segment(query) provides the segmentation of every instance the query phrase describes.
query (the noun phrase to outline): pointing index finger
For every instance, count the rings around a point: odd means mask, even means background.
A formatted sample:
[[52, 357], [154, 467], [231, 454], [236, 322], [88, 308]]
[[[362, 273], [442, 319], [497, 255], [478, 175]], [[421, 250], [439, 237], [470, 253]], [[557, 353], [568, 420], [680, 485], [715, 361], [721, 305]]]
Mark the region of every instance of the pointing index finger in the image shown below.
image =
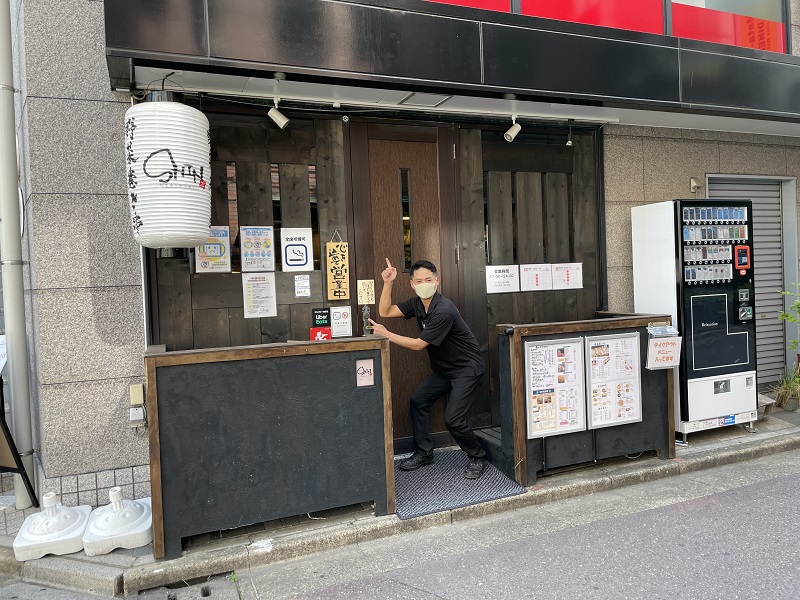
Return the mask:
[[388, 268], [392, 268], [392, 266], [388, 258], [384, 259], [386, 260], [387, 266]]

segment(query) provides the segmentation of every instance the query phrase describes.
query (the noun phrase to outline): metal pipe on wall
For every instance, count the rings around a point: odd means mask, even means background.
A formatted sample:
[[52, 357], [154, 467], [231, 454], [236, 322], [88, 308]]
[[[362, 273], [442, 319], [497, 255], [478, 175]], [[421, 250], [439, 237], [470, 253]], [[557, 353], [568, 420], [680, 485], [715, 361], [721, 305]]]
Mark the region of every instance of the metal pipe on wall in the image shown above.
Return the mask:
[[[10, 0], [0, 0], [0, 255], [8, 360], [7, 367], [10, 381], [14, 440], [30, 480], [34, 482], [30, 396], [28, 373], [28, 359], [25, 318], [22, 253], [17, 169], [12, 52], [12, 28]], [[23, 509], [32, 505], [20, 475], [15, 475], [15, 487], [16, 509]]]

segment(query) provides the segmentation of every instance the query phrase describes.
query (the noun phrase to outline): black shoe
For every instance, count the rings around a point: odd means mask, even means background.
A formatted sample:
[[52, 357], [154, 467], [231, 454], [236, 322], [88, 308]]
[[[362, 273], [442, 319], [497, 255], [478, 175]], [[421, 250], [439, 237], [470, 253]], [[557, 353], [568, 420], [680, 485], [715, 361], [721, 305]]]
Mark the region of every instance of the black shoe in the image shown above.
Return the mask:
[[428, 456], [423, 454], [419, 451], [415, 451], [412, 456], [400, 462], [399, 467], [403, 470], [410, 471], [432, 463], [434, 459], [432, 455]]
[[464, 477], [468, 479], [478, 479], [483, 473], [487, 467], [488, 461], [483, 458], [470, 458], [469, 462], [464, 473]]

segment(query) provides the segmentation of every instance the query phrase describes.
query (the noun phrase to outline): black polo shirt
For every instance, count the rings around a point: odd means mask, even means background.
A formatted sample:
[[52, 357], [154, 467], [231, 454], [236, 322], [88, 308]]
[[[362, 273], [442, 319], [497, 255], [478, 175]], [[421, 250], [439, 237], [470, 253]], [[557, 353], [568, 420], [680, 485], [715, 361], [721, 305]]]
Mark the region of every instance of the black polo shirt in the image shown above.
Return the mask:
[[484, 373], [485, 367], [477, 340], [453, 303], [436, 291], [432, 299], [427, 314], [421, 299], [417, 296], [396, 305], [407, 319], [416, 318], [420, 331], [419, 339], [428, 343], [427, 349], [432, 370], [448, 377], [469, 376], [476, 376]]

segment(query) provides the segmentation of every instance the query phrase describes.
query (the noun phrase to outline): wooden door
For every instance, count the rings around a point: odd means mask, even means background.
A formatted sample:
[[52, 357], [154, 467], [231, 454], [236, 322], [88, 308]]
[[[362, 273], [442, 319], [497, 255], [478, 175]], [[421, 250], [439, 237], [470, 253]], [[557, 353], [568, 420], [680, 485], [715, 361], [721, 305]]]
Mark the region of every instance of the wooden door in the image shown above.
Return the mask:
[[[376, 303], [373, 308], [376, 313], [383, 282], [380, 274], [388, 258], [399, 272], [393, 288], [393, 304], [414, 296], [410, 285], [410, 266], [418, 259], [428, 259], [438, 266], [440, 278], [440, 291], [457, 293], [457, 284], [442, 277], [442, 245], [439, 184], [439, 148], [435, 128], [371, 128], [354, 126], [354, 184], [356, 267], [359, 279], [375, 280]], [[399, 452], [411, 449], [412, 430], [409, 412], [410, 395], [430, 372], [427, 351], [414, 351], [391, 345], [391, 379], [395, 448]], [[385, 319], [372, 315], [394, 332], [409, 337], [416, 337], [420, 334], [415, 320]], [[431, 432], [438, 443], [446, 443], [447, 437], [443, 419], [444, 404], [441, 400], [431, 413]], [[425, 134], [414, 135], [415, 129], [429, 129]]]

